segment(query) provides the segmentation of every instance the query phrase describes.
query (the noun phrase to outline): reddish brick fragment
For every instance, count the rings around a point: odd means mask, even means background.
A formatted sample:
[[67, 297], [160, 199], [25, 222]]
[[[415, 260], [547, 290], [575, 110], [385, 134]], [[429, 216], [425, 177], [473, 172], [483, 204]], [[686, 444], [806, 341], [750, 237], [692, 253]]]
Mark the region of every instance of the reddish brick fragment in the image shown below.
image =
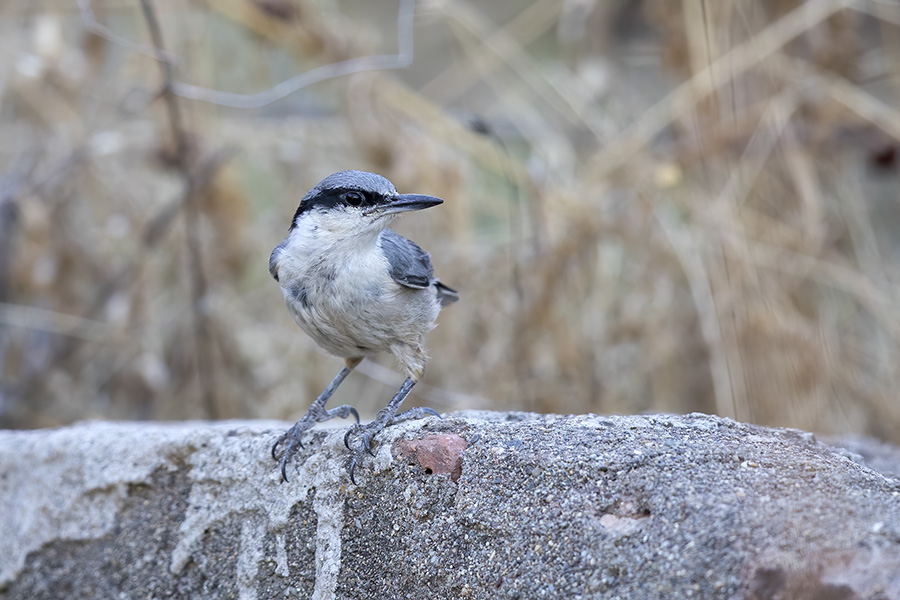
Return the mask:
[[428, 472], [438, 474], [449, 474], [454, 482], [461, 476], [462, 466], [462, 456], [467, 445], [466, 440], [457, 434], [432, 434], [418, 439], [404, 439], [399, 441], [397, 446], [400, 457], [404, 458], [412, 464], [420, 466]]

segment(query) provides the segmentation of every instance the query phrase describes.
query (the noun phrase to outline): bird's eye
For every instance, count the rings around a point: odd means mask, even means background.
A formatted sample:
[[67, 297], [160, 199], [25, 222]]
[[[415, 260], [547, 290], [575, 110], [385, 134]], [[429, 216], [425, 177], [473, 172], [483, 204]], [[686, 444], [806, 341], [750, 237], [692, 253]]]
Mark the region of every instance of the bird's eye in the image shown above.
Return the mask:
[[364, 203], [364, 196], [360, 192], [352, 191], [344, 194], [344, 199], [347, 204], [351, 206], [357, 207]]

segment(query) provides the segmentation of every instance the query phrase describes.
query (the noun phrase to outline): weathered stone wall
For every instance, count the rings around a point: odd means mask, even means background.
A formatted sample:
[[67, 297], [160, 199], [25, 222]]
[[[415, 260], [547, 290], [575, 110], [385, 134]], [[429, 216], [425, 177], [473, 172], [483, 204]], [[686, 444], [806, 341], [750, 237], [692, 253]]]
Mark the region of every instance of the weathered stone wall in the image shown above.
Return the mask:
[[900, 454], [880, 445], [881, 473], [863, 465], [861, 455], [822, 444], [807, 433], [746, 425], [708, 415], [603, 417], [468, 412], [399, 425], [380, 434], [375, 458], [367, 457], [357, 472], [358, 487], [349, 483], [342, 429], [313, 432], [283, 484], [268, 448], [286, 424], [270, 422], [146, 424], [92, 422], [58, 430], [0, 433], [0, 599], [80, 598], [624, 598], [900, 598], [900, 480]]

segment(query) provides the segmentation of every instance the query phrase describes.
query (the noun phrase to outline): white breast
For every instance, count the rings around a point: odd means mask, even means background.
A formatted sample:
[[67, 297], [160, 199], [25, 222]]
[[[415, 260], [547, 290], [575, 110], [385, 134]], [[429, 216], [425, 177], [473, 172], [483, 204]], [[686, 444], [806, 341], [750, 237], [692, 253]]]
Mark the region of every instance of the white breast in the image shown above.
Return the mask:
[[407, 354], [412, 349], [424, 351], [424, 336], [433, 326], [440, 308], [434, 287], [418, 290], [399, 285], [390, 278], [388, 261], [377, 245], [378, 233], [338, 238], [323, 228], [298, 228], [293, 230], [272, 259], [287, 307], [301, 328], [328, 352], [341, 357], [358, 357], [389, 351], [398, 356]]

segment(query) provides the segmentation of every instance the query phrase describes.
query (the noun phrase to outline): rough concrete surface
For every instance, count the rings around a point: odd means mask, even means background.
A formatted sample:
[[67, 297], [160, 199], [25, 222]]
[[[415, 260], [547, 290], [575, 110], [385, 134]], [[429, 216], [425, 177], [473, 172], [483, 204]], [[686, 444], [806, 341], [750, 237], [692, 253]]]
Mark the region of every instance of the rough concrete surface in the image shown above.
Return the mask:
[[751, 426], [707, 415], [606, 417], [467, 412], [398, 425], [379, 434], [377, 450], [357, 471], [359, 486], [349, 484], [342, 430], [314, 431], [282, 484], [268, 449], [286, 423], [254, 422], [153, 424], [89, 422], [58, 430], [0, 433], [0, 599], [96, 598], [135, 599], [168, 598], [617, 598], [900, 599], [900, 480], [861, 464], [861, 454], [824, 445], [805, 432]]

